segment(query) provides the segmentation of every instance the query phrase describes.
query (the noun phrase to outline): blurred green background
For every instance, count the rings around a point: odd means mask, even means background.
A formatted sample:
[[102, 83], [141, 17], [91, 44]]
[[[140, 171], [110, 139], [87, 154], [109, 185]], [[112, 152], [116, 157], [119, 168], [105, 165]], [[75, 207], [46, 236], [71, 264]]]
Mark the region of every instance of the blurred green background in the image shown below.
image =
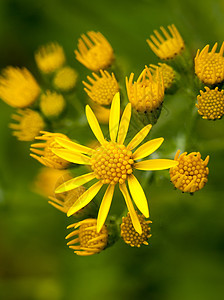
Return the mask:
[[[64, 238], [67, 233], [66, 226], [72, 222], [62, 214], [48, 205], [47, 200], [33, 193], [30, 188], [39, 166], [29, 155], [29, 143], [16, 141], [8, 127], [13, 109], [0, 101], [0, 267], [0, 299], [13, 300], [108, 299], [137, 299], [166, 300], [223, 299], [224, 287], [224, 226], [223, 173], [224, 125], [223, 120], [215, 122], [198, 119], [195, 130], [198, 137], [197, 149], [191, 150], [200, 150], [204, 159], [208, 153], [211, 158], [209, 165], [210, 171], [209, 180], [204, 189], [191, 196], [174, 190], [168, 179], [161, 176], [147, 191], [152, 221], [152, 236], [149, 247], [143, 246], [139, 249], [133, 249], [121, 241], [99, 255], [84, 258], [77, 256], [67, 248]], [[39, 75], [34, 62], [33, 54], [39, 45], [52, 41], [56, 41], [63, 45], [70, 65], [77, 69], [82, 80], [90, 72], [75, 60], [73, 51], [77, 45], [77, 40], [81, 33], [91, 30], [102, 32], [114, 48], [116, 57], [123, 64], [126, 75], [133, 71], [139, 74], [146, 64], [157, 62], [157, 58], [147, 45], [146, 40], [154, 29], [174, 23], [194, 55], [195, 51], [208, 43], [212, 45], [217, 41], [220, 45], [223, 40], [224, 16], [224, 1], [166, 0], [162, 1], [144, 0], [137, 1], [127, 0], [102, 1], [70, 0], [0, 0], [0, 68], [8, 65], [25, 66], [39, 79]], [[185, 118], [188, 107], [185, 95], [180, 92], [165, 103], [161, 118], [155, 128], [154, 136], [165, 136], [164, 149], [178, 134], [179, 130], [185, 126]]]

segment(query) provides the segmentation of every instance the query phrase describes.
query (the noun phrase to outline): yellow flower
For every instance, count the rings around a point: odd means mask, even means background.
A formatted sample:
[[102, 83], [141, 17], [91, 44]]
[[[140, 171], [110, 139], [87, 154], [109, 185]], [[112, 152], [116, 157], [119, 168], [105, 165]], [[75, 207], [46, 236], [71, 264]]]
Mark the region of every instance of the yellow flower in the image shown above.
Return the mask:
[[94, 71], [99, 71], [100, 69], [104, 69], [110, 66], [112, 63], [114, 59], [114, 55], [113, 50], [111, 46], [104, 36], [99, 32], [95, 32], [91, 31], [86, 33], [89, 36], [82, 34], [78, 41], [78, 50], [75, 50], [76, 59], [86, 67], [91, 70]]
[[218, 45], [216, 42], [211, 51], [212, 52], [208, 52], [209, 50], [209, 45], [206, 45], [200, 53], [200, 50], [198, 49], [195, 59], [195, 72], [198, 77], [203, 83], [211, 85], [216, 84], [223, 81], [224, 79], [224, 59], [223, 55], [224, 49], [224, 42], [223, 42], [219, 53], [216, 53], [217, 45]]
[[111, 76], [107, 71], [100, 70], [101, 76], [100, 78], [97, 74], [93, 73], [92, 74], [95, 79], [96, 80], [92, 79], [89, 75], [87, 78], [92, 85], [83, 81], [83, 84], [87, 87], [83, 89], [85, 90], [85, 91], [92, 100], [98, 104], [103, 105], [107, 105], [111, 104], [112, 101], [114, 96], [119, 90], [119, 86], [113, 72]]
[[[56, 149], [61, 149], [59, 150], [65, 149], [57, 143], [56, 138], [63, 138], [63, 140], [65, 140], [69, 141], [68, 137], [66, 135], [58, 133], [52, 133], [44, 131], [40, 131], [44, 135], [35, 137], [35, 139], [42, 140], [46, 142], [32, 144], [30, 149], [34, 154], [30, 154], [30, 156], [34, 158], [40, 162], [42, 164], [48, 167], [54, 168], [57, 169], [64, 169], [68, 167], [69, 166], [69, 162], [63, 159], [56, 155], [53, 151]], [[43, 150], [38, 149], [43, 147]]]
[[153, 111], [158, 108], [159, 108], [162, 103], [164, 96], [164, 89], [163, 78], [157, 67], [156, 76], [156, 80], [154, 80], [148, 67], [146, 65], [145, 68], [140, 75], [137, 80], [133, 84], [134, 74], [135, 73], [131, 73], [129, 80], [126, 76], [126, 87], [129, 101], [135, 109], [139, 112], [149, 112]]
[[77, 236], [76, 238], [67, 243], [71, 249], [75, 250], [74, 253], [81, 256], [87, 256], [99, 253], [107, 246], [108, 238], [108, 231], [105, 225], [104, 224], [102, 228], [98, 233], [97, 230], [97, 220], [95, 219], [86, 219], [84, 220], [73, 224], [67, 227], [68, 228], [75, 228], [75, 230], [70, 233], [70, 234], [66, 236], [66, 239], [71, 238], [69, 237]]
[[178, 161], [179, 163], [177, 166], [170, 169], [170, 176], [171, 180], [175, 187], [179, 189], [184, 192], [188, 192], [192, 193], [198, 190], [202, 189], [207, 181], [207, 179], [209, 172], [207, 165], [209, 161], [209, 156], [203, 161], [199, 152], [193, 152], [187, 155], [187, 151], [180, 155], [180, 150], [178, 150], [175, 156], [175, 161]]
[[55, 92], [52, 92], [48, 90], [47, 89], [46, 93], [41, 95], [40, 100], [40, 108], [42, 112], [46, 117], [50, 118], [54, 118], [60, 116], [64, 109], [66, 104], [65, 101], [64, 97], [62, 95]]
[[207, 87], [205, 87], [206, 92], [200, 91], [200, 95], [197, 96], [198, 104], [196, 104], [197, 109], [198, 107], [198, 113], [203, 116], [201, 117], [204, 119], [213, 119], [211, 120], [219, 119], [223, 116], [224, 112], [224, 90], [219, 91], [217, 86], [215, 89], [211, 89]]
[[175, 25], [168, 26], [168, 28], [170, 33], [169, 34], [165, 28], [161, 26], [160, 28], [164, 36], [164, 38], [157, 30], [153, 30], [155, 35], [156, 36], [150, 35], [151, 41], [147, 38], [147, 42], [150, 47], [155, 54], [161, 59], [167, 60], [168, 59], [172, 59], [177, 55], [178, 55], [182, 52], [185, 47], [184, 42]]
[[146, 125], [130, 142], [126, 147], [124, 143], [127, 133], [131, 116], [131, 104], [127, 104], [120, 121], [120, 97], [118, 92], [112, 102], [109, 123], [110, 141], [105, 140], [96, 117], [88, 105], [86, 107], [86, 115], [90, 126], [94, 134], [101, 145], [95, 150], [61, 138], [56, 138], [56, 142], [66, 149], [51, 149], [55, 154], [68, 161], [78, 164], [90, 165], [92, 172], [77, 177], [63, 184], [56, 189], [56, 193], [71, 190], [92, 180], [97, 178], [97, 182], [90, 187], [74, 204], [68, 212], [68, 216], [72, 215], [90, 202], [105, 184], [107, 187], [98, 213], [97, 226], [97, 231], [100, 231], [107, 217], [110, 208], [115, 186], [118, 183], [127, 205], [135, 230], [141, 234], [142, 230], [125, 183], [127, 180], [131, 194], [136, 205], [141, 212], [148, 218], [149, 214], [147, 200], [143, 190], [138, 180], [133, 174], [133, 169], [144, 170], [161, 170], [176, 166], [178, 163], [173, 160], [165, 159], [154, 159], [137, 162], [138, 160], [146, 157], [159, 148], [163, 141], [163, 137], [146, 142], [135, 151], [131, 152], [144, 140], [153, 125]]
[[65, 56], [63, 48], [58, 44], [56, 43], [50, 43], [48, 44], [40, 47], [36, 53], [35, 52], [35, 57], [36, 63], [39, 69], [44, 73], [51, 73], [62, 67], [65, 62]]
[[148, 225], [153, 222], [149, 221], [146, 221], [143, 215], [141, 215], [137, 214], [137, 216], [141, 225], [142, 229], [142, 233], [141, 235], [134, 229], [131, 218], [129, 212], [126, 217], [122, 217], [121, 232], [121, 236], [125, 242], [126, 243], [133, 247], [139, 247], [142, 245], [140, 244], [148, 245], [148, 244], [147, 240], [152, 236], [150, 233], [151, 229]]
[[18, 108], [22, 108], [30, 106], [38, 97], [40, 93], [40, 88], [38, 84], [30, 72], [25, 68], [18, 68], [9, 66], [2, 71], [3, 76], [0, 76], [0, 98], [10, 106]]
[[156, 78], [156, 73], [157, 69], [161, 72], [163, 80], [164, 87], [165, 89], [169, 89], [172, 85], [175, 79], [175, 74], [174, 69], [170, 66], [164, 63], [158, 63], [158, 66], [151, 64], [150, 65], [150, 71], [152, 72], [153, 76], [153, 78]]
[[32, 141], [38, 135], [40, 131], [44, 129], [45, 125], [44, 121], [40, 114], [36, 111], [34, 111], [30, 109], [25, 109], [23, 110], [19, 109], [18, 111], [17, 109], [17, 114], [12, 114], [12, 119], [18, 121], [18, 124], [12, 123], [8, 126], [14, 130], [13, 135], [17, 137], [18, 140], [23, 141]]
[[99, 122], [99, 123], [103, 124], [107, 124], [109, 123], [110, 109], [108, 108], [106, 108], [102, 106], [95, 103], [93, 103], [92, 105], [91, 103], [92, 110], [93, 108], [94, 113], [97, 118]]
[[58, 70], [55, 75], [53, 81], [54, 86], [62, 91], [69, 91], [74, 88], [77, 82], [78, 74], [75, 69], [67, 66]]

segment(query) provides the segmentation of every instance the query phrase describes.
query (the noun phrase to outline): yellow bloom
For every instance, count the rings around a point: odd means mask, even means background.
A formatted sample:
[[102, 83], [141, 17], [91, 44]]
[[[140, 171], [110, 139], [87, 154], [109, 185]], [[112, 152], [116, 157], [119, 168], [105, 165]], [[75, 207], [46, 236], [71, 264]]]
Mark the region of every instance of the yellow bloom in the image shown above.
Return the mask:
[[17, 68], [9, 66], [2, 71], [3, 76], [0, 76], [0, 98], [10, 106], [18, 108], [22, 108], [30, 106], [38, 97], [40, 93], [40, 88], [38, 84], [30, 72], [25, 68]]
[[86, 33], [89, 36], [82, 34], [78, 41], [78, 50], [75, 50], [76, 59], [86, 67], [91, 70], [94, 71], [99, 71], [100, 69], [104, 69], [110, 66], [112, 63], [114, 59], [114, 55], [113, 50], [111, 46], [104, 36], [99, 32], [95, 32], [91, 31]]
[[65, 62], [65, 56], [63, 48], [58, 44], [56, 43], [50, 43], [48, 44], [40, 47], [36, 53], [35, 52], [35, 57], [36, 63], [39, 69], [44, 73], [51, 73], [62, 67]]
[[73, 224], [67, 227], [68, 228], [75, 228], [75, 230], [70, 233], [70, 234], [66, 236], [66, 239], [71, 238], [69, 237], [77, 236], [76, 238], [67, 243], [71, 249], [75, 250], [74, 253], [81, 256], [87, 256], [99, 253], [107, 246], [108, 238], [108, 231], [105, 225], [104, 224], [102, 228], [98, 233], [97, 230], [97, 220], [95, 219], [86, 219], [84, 220]]
[[54, 86], [62, 91], [69, 91], [74, 88], [77, 82], [78, 74], [75, 69], [67, 66], [58, 70], [55, 75], [53, 81]]
[[164, 36], [164, 38], [157, 30], [153, 30], [155, 35], [156, 36], [150, 35], [151, 41], [147, 38], [147, 42], [150, 47], [155, 54], [161, 59], [172, 59], [177, 55], [178, 55], [182, 52], [185, 47], [184, 42], [175, 25], [168, 26], [168, 28], [170, 33], [169, 34], [165, 28], [161, 26], [160, 28]]
[[198, 107], [198, 113], [203, 116], [201, 117], [204, 119], [213, 119], [211, 120], [219, 119], [223, 116], [224, 112], [224, 90], [219, 91], [217, 86], [215, 89], [211, 89], [207, 87], [205, 87], [206, 92], [200, 91], [200, 95], [197, 96], [198, 104], [196, 104], [197, 109]]
[[207, 166], [209, 160], [209, 156], [203, 161], [199, 152], [193, 152], [187, 155], [187, 151], [180, 155], [180, 150], [178, 150], [175, 156], [175, 161], [178, 161], [179, 163], [177, 166], [170, 169], [170, 176], [171, 180], [175, 187], [179, 189], [184, 192], [188, 192], [192, 193], [198, 190], [202, 189], [207, 181], [209, 170]]
[[64, 109], [66, 104], [65, 101], [64, 97], [62, 95], [55, 92], [52, 92], [48, 90], [47, 89], [46, 93], [41, 95], [40, 100], [40, 108], [42, 112], [46, 117], [50, 118], [54, 118], [60, 116]]
[[133, 247], [139, 247], [142, 245], [140, 244], [148, 245], [148, 244], [147, 240], [152, 236], [150, 233], [151, 229], [148, 225], [153, 222], [149, 221], [146, 221], [143, 215], [141, 215], [137, 214], [137, 216], [141, 225], [142, 230], [142, 234], [141, 235], [134, 229], [130, 215], [130, 213], [128, 213], [126, 217], [122, 217], [121, 232], [121, 236], [125, 242], [126, 243]]
[[[40, 131], [44, 135], [35, 137], [35, 139], [42, 140], [46, 142], [32, 144], [30, 149], [34, 154], [30, 154], [30, 156], [34, 158], [40, 162], [42, 164], [48, 167], [54, 168], [57, 169], [64, 169], [68, 167], [69, 166], [69, 162], [63, 159], [56, 155], [53, 151], [57, 149], [63, 150], [64, 148], [57, 143], [56, 138], [63, 138], [63, 140], [65, 140], [70, 141], [66, 135], [58, 133], [52, 133], [44, 131]], [[43, 150], [38, 149], [43, 147]]]
[[86, 107], [86, 115], [90, 126], [94, 134], [101, 145], [95, 150], [61, 138], [56, 138], [56, 142], [66, 149], [51, 149], [55, 154], [68, 161], [78, 164], [82, 164], [91, 166], [92, 172], [82, 175], [63, 184], [56, 189], [56, 193], [71, 190], [92, 180], [97, 178], [97, 182], [90, 187], [74, 204], [68, 212], [68, 216], [72, 215], [90, 202], [97, 194], [104, 184], [107, 186], [98, 214], [97, 225], [97, 231], [100, 231], [107, 217], [110, 207], [114, 192], [115, 185], [118, 183], [121, 191], [125, 199], [135, 230], [141, 234], [142, 230], [129, 194], [125, 181], [127, 181], [133, 199], [140, 211], [147, 217], [149, 217], [149, 211], [146, 197], [142, 188], [136, 177], [132, 174], [134, 169], [143, 170], [161, 170], [176, 166], [178, 163], [173, 160], [165, 159], [154, 159], [137, 162], [137, 160], [141, 159], [149, 155], [159, 148], [163, 141], [163, 138], [154, 139], [140, 146], [136, 151], [132, 152], [144, 139], [150, 131], [152, 125], [145, 126], [130, 142], [126, 147], [124, 143], [127, 133], [131, 116], [131, 104], [127, 104], [120, 121], [120, 98], [117, 92], [112, 102], [109, 123], [110, 141], [105, 140], [96, 117], [88, 105]]
[[136, 81], [133, 84], [134, 74], [135, 73], [131, 73], [129, 80], [126, 76], [126, 87], [129, 101], [135, 109], [139, 112], [149, 112], [153, 111], [158, 108], [159, 108], [162, 103], [164, 96], [164, 89], [163, 78], [157, 67], [156, 76], [156, 80], [154, 80], [148, 67], [146, 66]]
[[100, 78], [97, 74], [93, 73], [92, 74], [95, 79], [96, 80], [92, 79], [89, 75], [87, 78], [92, 85], [83, 81], [83, 84], [87, 87], [83, 89], [85, 90], [85, 91], [92, 100], [98, 104], [103, 105], [107, 105], [111, 104], [112, 101], [114, 96], [119, 90], [119, 86], [113, 72], [111, 76], [107, 71], [100, 70], [101, 76]]
[[109, 123], [110, 109], [108, 108], [106, 108], [102, 106], [95, 103], [93, 103], [92, 105], [91, 103], [92, 110], [93, 108], [94, 113], [97, 118], [99, 122], [99, 123], [103, 124], [107, 124]]
[[224, 59], [223, 55], [224, 49], [224, 42], [223, 42], [221, 47], [219, 53], [216, 53], [217, 45], [218, 45], [216, 42], [211, 51], [212, 52], [208, 52], [209, 50], [209, 45], [206, 45], [200, 53], [200, 50], [198, 49], [195, 59], [195, 72], [198, 77], [203, 83], [211, 85], [216, 84], [223, 81], [224, 79]]
[[172, 85], [175, 79], [175, 74], [174, 69], [170, 66], [164, 63], [158, 63], [158, 66], [151, 64], [150, 65], [150, 71], [152, 72], [153, 76], [153, 78], [156, 78], [157, 69], [161, 72], [163, 80], [164, 87], [165, 89], [169, 89]]
[[8, 126], [14, 130], [12, 135], [16, 136], [18, 140], [25, 141], [32, 141], [38, 135], [40, 131], [44, 129], [45, 125], [44, 121], [40, 114], [36, 111], [34, 111], [30, 109], [25, 109], [23, 110], [19, 109], [18, 111], [17, 109], [17, 114], [12, 114], [12, 119], [18, 121], [18, 124], [12, 123]]

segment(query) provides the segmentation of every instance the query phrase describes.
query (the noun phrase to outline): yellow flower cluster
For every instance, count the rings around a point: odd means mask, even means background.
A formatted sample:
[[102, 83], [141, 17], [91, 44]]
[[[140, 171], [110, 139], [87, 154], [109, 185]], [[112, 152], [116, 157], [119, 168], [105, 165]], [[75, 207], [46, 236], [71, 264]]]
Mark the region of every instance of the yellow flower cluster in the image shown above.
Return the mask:
[[154, 65], [155, 64], [150, 64], [150, 70], [152, 74], [154, 80], [156, 81], [157, 79], [157, 69], [158, 69], [162, 76], [161, 77], [161, 81], [163, 78], [163, 83], [165, 91], [171, 87], [175, 80], [175, 73], [174, 69], [170, 66], [164, 63], [158, 63], [158, 66]]
[[40, 108], [43, 114], [48, 118], [55, 118], [60, 116], [64, 109], [66, 104], [64, 97], [62, 95], [55, 92], [52, 92], [48, 90], [47, 89], [46, 93], [41, 95], [40, 100]]

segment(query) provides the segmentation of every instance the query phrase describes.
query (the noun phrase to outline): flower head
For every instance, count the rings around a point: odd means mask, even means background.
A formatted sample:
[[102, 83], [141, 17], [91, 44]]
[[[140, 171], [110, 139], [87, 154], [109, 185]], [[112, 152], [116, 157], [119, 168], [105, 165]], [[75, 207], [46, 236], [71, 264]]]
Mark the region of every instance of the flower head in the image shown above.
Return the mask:
[[147, 38], [147, 42], [150, 47], [155, 54], [161, 59], [167, 60], [168, 59], [172, 59], [177, 55], [178, 55], [182, 52], [185, 47], [184, 42], [175, 25], [170, 25], [169, 27], [168, 25], [169, 32], [163, 27], [161, 26], [160, 28], [164, 36], [164, 38], [157, 30], [153, 30], [155, 35], [156, 36], [150, 35], [151, 41]]
[[18, 108], [22, 108], [30, 106], [38, 97], [40, 93], [40, 88], [38, 84], [30, 72], [25, 68], [18, 68], [9, 66], [2, 71], [2, 76], [0, 76], [0, 98], [10, 106]]
[[102, 228], [98, 233], [97, 230], [97, 220], [95, 219], [86, 219], [84, 220], [79, 222], [71, 225], [66, 228], [75, 228], [75, 230], [70, 233], [70, 234], [66, 236], [66, 239], [71, 238], [69, 237], [77, 236], [76, 238], [67, 243], [71, 249], [76, 250], [73, 252], [77, 254], [77, 255], [86, 256], [92, 255], [98, 253], [99, 253], [107, 246], [108, 238], [108, 231], [105, 225], [104, 224]]
[[121, 236], [125, 242], [126, 243], [133, 247], [140, 247], [142, 243], [143, 244], [148, 245], [148, 244], [147, 240], [151, 237], [150, 233], [151, 229], [148, 225], [153, 222], [149, 221], [146, 221], [143, 215], [137, 214], [137, 216], [141, 225], [142, 230], [142, 234], [141, 235], [137, 232], [136, 231], [132, 223], [132, 222], [129, 211], [126, 217], [122, 217], [121, 232]]
[[157, 71], [158, 68], [159, 72], [161, 72], [163, 80], [164, 88], [165, 90], [170, 88], [174, 82], [175, 80], [175, 73], [174, 69], [170, 66], [164, 63], [158, 63], [158, 66], [151, 64], [150, 65], [150, 70], [152, 73], [153, 79], [154, 77], [156, 81]]
[[38, 68], [44, 73], [51, 73], [62, 67], [65, 62], [65, 56], [63, 48], [58, 44], [56, 43], [50, 43], [48, 44], [40, 47], [36, 53], [35, 54], [35, 58]]
[[99, 105], [95, 103], [91, 103], [91, 108], [92, 106], [93, 111], [99, 122], [99, 123], [103, 124], [107, 124], [109, 123], [110, 109], [103, 106]]
[[155, 139], [147, 142], [134, 151], [133, 151], [144, 139], [148, 134], [153, 125], [147, 125], [141, 130], [135, 136], [125, 147], [124, 143], [128, 129], [131, 116], [131, 104], [127, 104], [120, 121], [120, 102], [119, 93], [117, 93], [112, 102], [109, 123], [110, 141], [105, 140], [96, 117], [88, 105], [86, 107], [86, 117], [93, 132], [100, 144], [98, 148], [94, 149], [57, 137], [56, 142], [66, 149], [52, 149], [55, 154], [68, 161], [79, 164], [90, 165], [92, 172], [80, 176], [66, 182], [56, 189], [56, 193], [61, 192], [68, 191], [95, 179], [98, 180], [86, 192], [81, 195], [68, 212], [68, 216], [72, 215], [90, 202], [105, 184], [107, 188], [99, 210], [97, 221], [97, 232], [100, 231], [107, 217], [110, 207], [114, 192], [115, 185], [118, 184], [126, 202], [135, 230], [141, 234], [142, 230], [125, 183], [127, 180], [132, 197], [140, 211], [147, 217], [149, 216], [148, 204], [143, 190], [139, 182], [133, 173], [133, 169], [144, 170], [158, 170], [167, 169], [178, 164], [176, 161], [167, 159], [154, 159], [137, 162], [138, 160], [146, 157], [159, 148], [163, 141], [163, 138]]
[[66, 92], [72, 90], [75, 86], [77, 81], [78, 75], [78, 73], [72, 68], [67, 66], [58, 70], [55, 74], [53, 81], [54, 86], [58, 89]]
[[[68, 137], [66, 135], [58, 133], [52, 133], [44, 131], [41, 131], [42, 135], [43, 136], [39, 136], [35, 137], [35, 139], [42, 140], [44, 141], [41, 143], [36, 143], [31, 145], [31, 149], [30, 149], [34, 154], [30, 154], [30, 156], [34, 158], [40, 162], [42, 164], [48, 167], [54, 168], [57, 169], [64, 169], [68, 167], [69, 166], [69, 162], [56, 155], [53, 151], [53, 150], [57, 149], [61, 150], [64, 149], [61, 145], [57, 143], [56, 138], [62, 138], [65, 140], [69, 141]], [[40, 150], [41, 147], [44, 150]]]
[[207, 87], [205, 87], [206, 92], [200, 91], [200, 95], [197, 96], [198, 104], [196, 104], [197, 109], [198, 107], [198, 113], [203, 116], [201, 117], [204, 119], [213, 119], [211, 120], [219, 119], [223, 116], [224, 112], [224, 90], [219, 91], [217, 86], [215, 89], [211, 89]]
[[99, 71], [100, 69], [104, 69], [110, 66], [112, 63], [114, 59], [114, 55], [113, 50], [111, 46], [104, 36], [99, 32], [95, 32], [91, 31], [86, 33], [88, 34], [86, 35], [82, 34], [78, 41], [78, 50], [75, 50], [76, 59], [86, 67], [91, 70], [94, 71]]
[[43, 114], [48, 118], [55, 118], [59, 116], [60, 116], [64, 109], [66, 104], [64, 97], [62, 95], [55, 92], [52, 92], [48, 90], [47, 89], [46, 93], [41, 95], [40, 100], [40, 108]]
[[162, 103], [164, 96], [164, 89], [163, 78], [157, 67], [156, 75], [157, 76], [153, 78], [151, 73], [147, 65], [138, 78], [137, 81], [133, 82], [134, 77], [134, 73], [131, 73], [129, 80], [126, 76], [126, 87], [129, 101], [135, 109], [139, 112], [149, 112], [153, 111], [158, 108], [159, 108]]
[[216, 84], [223, 81], [224, 79], [224, 59], [223, 55], [224, 49], [224, 42], [223, 42], [221, 47], [219, 53], [216, 53], [217, 45], [218, 45], [216, 42], [212, 49], [210, 53], [209, 50], [209, 45], [206, 45], [201, 52], [200, 52], [199, 48], [198, 50], [195, 59], [195, 72], [199, 79], [205, 84], [212, 85], [212, 84]]
[[40, 114], [36, 111], [30, 109], [26, 109], [22, 110], [23, 109], [18, 109], [16, 114], [12, 114], [12, 119], [18, 122], [17, 124], [12, 122], [9, 126], [9, 127], [14, 130], [13, 135], [17, 137], [18, 140], [23, 141], [32, 141], [38, 135], [40, 131], [44, 129], [45, 125], [44, 121]]
[[171, 180], [175, 187], [179, 189], [184, 192], [194, 193], [196, 191], [202, 189], [207, 181], [209, 170], [207, 166], [209, 160], [209, 156], [203, 161], [199, 152], [193, 152], [187, 155], [187, 151], [180, 155], [180, 150], [178, 150], [175, 156], [175, 160], [179, 162], [177, 166], [170, 169], [170, 176]]
[[83, 81], [83, 85], [84, 84], [86, 88], [84, 88], [85, 91], [92, 100], [98, 104], [103, 105], [107, 105], [111, 104], [112, 101], [114, 96], [119, 90], [119, 86], [113, 72], [111, 76], [107, 71], [100, 70], [101, 76], [100, 78], [97, 74], [93, 73], [92, 74], [95, 79], [95, 80], [90, 77], [91, 76], [87, 76], [87, 78], [92, 85]]

